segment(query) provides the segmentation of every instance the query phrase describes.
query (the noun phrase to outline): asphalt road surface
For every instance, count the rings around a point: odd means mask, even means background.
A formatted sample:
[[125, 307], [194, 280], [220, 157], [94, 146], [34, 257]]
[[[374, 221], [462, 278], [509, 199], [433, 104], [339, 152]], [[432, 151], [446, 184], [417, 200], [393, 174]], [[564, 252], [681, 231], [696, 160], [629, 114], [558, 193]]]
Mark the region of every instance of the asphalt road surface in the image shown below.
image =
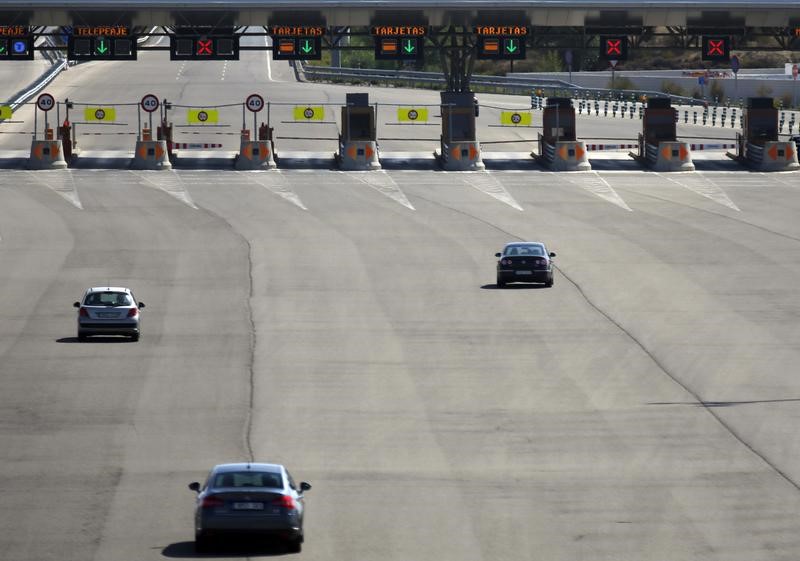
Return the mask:
[[[252, 459], [285, 463], [297, 479], [309, 481], [304, 559], [361, 561], [796, 560], [800, 555], [800, 383], [797, 376], [800, 333], [800, 174], [744, 172], [725, 162], [693, 174], [647, 173], [613, 158], [599, 172], [560, 174], [538, 169], [468, 173], [398, 170], [369, 173], [296, 170], [266, 172], [85, 170], [0, 172], [0, 549], [9, 561], [77, 560], [120, 561], [193, 558], [190, 480], [200, 480], [214, 463]], [[314, 95], [340, 99], [348, 89], [296, 84], [288, 67], [254, 60], [235, 63], [173, 63], [155, 60], [73, 67], [49, 89], [58, 98], [119, 101], [153, 91], [186, 104], [242, 99], [258, 84], [287, 100]], [[129, 285], [145, 304], [142, 339], [137, 343], [106, 337], [77, 343], [73, 303], [89, 285]], [[494, 287], [494, 253], [513, 240], [541, 240], [558, 253], [555, 287]], [[280, 555], [280, 551], [232, 548], [211, 555], [220, 559]], [[373, 89], [370, 95], [420, 100], [435, 94]]]

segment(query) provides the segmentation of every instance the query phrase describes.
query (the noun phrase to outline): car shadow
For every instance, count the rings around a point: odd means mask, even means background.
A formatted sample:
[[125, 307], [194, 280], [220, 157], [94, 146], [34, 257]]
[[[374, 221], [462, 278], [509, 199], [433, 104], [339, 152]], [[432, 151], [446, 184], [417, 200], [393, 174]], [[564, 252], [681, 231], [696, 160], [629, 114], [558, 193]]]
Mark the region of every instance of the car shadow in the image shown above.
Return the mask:
[[501, 287], [496, 284], [487, 284], [481, 286], [481, 289], [490, 290], [530, 290], [543, 289], [548, 288], [543, 284], [506, 284], [505, 286]]
[[81, 340], [76, 337], [66, 337], [57, 339], [56, 342], [61, 343], [130, 343], [134, 341], [128, 337], [98, 336], [89, 337], [85, 340]]
[[228, 540], [214, 544], [208, 552], [200, 553], [195, 552], [195, 545], [193, 541], [178, 542], [166, 546], [162, 551], [162, 556], [170, 558], [183, 558], [196, 559], [228, 557], [240, 557], [244, 558], [256, 556], [277, 556], [288, 555], [285, 545], [266, 542], [262, 540], [243, 538], [234, 541]]

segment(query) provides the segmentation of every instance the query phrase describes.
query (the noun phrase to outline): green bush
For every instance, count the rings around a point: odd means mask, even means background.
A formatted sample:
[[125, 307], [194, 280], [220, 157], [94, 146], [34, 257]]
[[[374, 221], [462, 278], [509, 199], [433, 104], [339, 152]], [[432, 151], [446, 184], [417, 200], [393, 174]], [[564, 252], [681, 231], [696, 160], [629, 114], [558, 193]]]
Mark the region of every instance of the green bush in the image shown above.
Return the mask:
[[680, 96], [684, 96], [685, 92], [684, 88], [677, 83], [669, 80], [666, 80], [661, 83], [661, 91], [667, 94]]

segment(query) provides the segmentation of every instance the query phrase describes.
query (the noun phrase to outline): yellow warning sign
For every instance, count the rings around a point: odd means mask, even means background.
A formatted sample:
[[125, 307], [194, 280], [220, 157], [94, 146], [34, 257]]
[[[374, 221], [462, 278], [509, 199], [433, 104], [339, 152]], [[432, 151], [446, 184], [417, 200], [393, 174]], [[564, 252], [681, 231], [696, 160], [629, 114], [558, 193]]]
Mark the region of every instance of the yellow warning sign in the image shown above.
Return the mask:
[[84, 110], [84, 120], [91, 122], [115, 122], [116, 118], [116, 112], [114, 107], [86, 107]]
[[13, 110], [11, 106], [5, 105], [0, 105], [0, 119], [9, 119], [11, 118], [13, 114]]
[[422, 107], [399, 107], [397, 113], [399, 122], [412, 123], [424, 123], [428, 121], [428, 108]]
[[501, 125], [512, 126], [530, 126], [532, 122], [532, 113], [525, 111], [501, 111]]
[[324, 106], [295, 106], [293, 111], [294, 121], [320, 121], [324, 120]]
[[187, 112], [187, 122], [190, 124], [218, 124], [218, 110], [214, 109], [189, 109]]

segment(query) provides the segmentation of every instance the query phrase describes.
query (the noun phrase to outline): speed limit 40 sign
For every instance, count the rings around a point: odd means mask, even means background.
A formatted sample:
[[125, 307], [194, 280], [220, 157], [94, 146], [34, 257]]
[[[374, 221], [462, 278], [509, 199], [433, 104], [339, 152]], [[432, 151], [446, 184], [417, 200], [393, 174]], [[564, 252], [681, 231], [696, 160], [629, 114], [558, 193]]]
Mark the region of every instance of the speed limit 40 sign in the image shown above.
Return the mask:
[[255, 113], [259, 112], [263, 109], [265, 102], [262, 96], [258, 94], [252, 94], [247, 97], [245, 104], [247, 109]]
[[160, 103], [158, 97], [152, 94], [146, 94], [142, 99], [140, 103], [141, 108], [145, 111], [149, 113], [156, 111], [158, 108]]
[[46, 112], [52, 109], [55, 105], [55, 100], [53, 96], [47, 93], [43, 93], [38, 97], [36, 102], [38, 109]]

